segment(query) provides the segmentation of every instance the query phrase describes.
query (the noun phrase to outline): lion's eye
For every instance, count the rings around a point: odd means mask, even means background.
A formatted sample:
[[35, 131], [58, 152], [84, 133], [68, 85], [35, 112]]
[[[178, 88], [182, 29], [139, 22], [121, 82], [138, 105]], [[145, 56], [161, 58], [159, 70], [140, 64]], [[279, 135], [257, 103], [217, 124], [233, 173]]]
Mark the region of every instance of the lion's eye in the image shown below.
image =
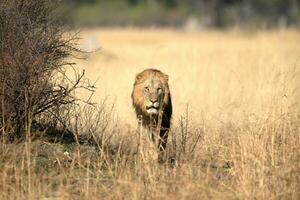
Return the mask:
[[157, 89], [158, 93], [162, 93], [162, 88], [159, 88]]

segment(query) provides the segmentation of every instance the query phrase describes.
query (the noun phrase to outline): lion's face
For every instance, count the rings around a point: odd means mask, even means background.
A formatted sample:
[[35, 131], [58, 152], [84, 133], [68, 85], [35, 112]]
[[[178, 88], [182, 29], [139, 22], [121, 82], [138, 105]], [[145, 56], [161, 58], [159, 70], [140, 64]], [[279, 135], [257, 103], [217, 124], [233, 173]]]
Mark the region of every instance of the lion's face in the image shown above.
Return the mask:
[[164, 87], [162, 82], [156, 77], [152, 77], [152, 78], [145, 80], [146, 81], [142, 84], [143, 89], [142, 93], [144, 100], [146, 112], [151, 115], [154, 115], [158, 114], [158, 111], [162, 103], [164, 94]]
[[169, 94], [168, 81], [168, 76], [160, 72], [154, 71], [146, 71], [137, 75], [133, 92], [132, 97], [133, 97], [134, 105], [139, 107], [144, 114], [151, 115], [157, 115], [162, 106], [167, 103], [168, 99], [168, 98], [165, 97]]

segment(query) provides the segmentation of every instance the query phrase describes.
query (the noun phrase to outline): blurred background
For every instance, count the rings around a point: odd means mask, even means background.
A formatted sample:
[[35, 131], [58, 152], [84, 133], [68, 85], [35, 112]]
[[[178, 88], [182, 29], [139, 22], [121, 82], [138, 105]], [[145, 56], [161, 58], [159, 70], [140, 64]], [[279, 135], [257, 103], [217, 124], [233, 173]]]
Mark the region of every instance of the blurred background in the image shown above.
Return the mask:
[[230, 27], [257, 28], [262, 28], [266, 29], [273, 28], [285, 28], [291, 26], [295, 26], [299, 27], [300, 9], [300, 0], [65, 0], [63, 3], [63, 21], [75, 27], [116, 26], [138, 26], [142, 27], [147, 26], [161, 27], [164, 26], [183, 27], [189, 29], [195, 29], [211, 27], [225, 28]]
[[86, 69], [86, 75], [95, 85], [97, 89], [93, 99], [97, 102], [106, 97], [112, 102], [121, 121], [134, 127], [136, 122], [130, 96], [135, 75], [146, 68], [158, 68], [170, 76], [169, 84], [172, 91], [174, 107], [174, 124], [185, 111], [188, 104], [191, 109], [194, 120], [201, 120], [202, 113], [215, 115], [221, 111], [228, 110], [221, 121], [236, 119], [240, 119], [244, 109], [249, 109], [249, 113], [259, 111], [269, 105], [279, 88], [278, 81], [274, 81], [279, 74], [284, 74], [288, 71], [296, 71], [292, 68], [298, 65], [300, 50], [299, 46], [300, 8], [300, 0], [63, 0], [60, 8], [63, 14], [63, 21], [75, 29], [80, 30], [80, 48], [91, 53], [86, 60], [75, 60], [79, 69]]

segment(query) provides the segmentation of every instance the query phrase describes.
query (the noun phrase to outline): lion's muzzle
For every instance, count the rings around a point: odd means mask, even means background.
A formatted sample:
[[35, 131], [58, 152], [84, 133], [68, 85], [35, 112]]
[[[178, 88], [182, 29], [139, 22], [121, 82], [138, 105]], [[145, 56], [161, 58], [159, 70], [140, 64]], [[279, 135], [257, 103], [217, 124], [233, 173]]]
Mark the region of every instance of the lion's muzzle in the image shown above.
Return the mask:
[[149, 102], [147, 106], [146, 107], [147, 113], [151, 115], [156, 115], [158, 114], [159, 104], [158, 102]]

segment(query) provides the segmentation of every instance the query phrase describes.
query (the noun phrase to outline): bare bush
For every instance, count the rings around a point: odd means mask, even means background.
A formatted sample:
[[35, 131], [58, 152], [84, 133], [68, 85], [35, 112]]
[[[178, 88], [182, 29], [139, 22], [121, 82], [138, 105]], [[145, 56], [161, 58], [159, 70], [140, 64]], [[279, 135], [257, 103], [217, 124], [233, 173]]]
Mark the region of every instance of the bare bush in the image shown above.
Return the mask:
[[185, 113], [180, 117], [179, 121], [175, 127], [171, 130], [170, 137], [171, 142], [169, 147], [168, 150], [169, 161], [170, 161], [174, 164], [178, 163], [179, 162], [189, 162], [194, 159], [196, 147], [199, 146], [204, 136], [204, 124], [193, 127], [195, 126], [190, 124], [192, 124], [192, 120], [189, 115], [189, 109], [188, 105], [187, 105]]
[[66, 67], [72, 67], [74, 63], [68, 62], [67, 58], [74, 56], [74, 54], [80, 52], [76, 47], [76, 37], [67, 37], [65, 33], [60, 26], [56, 25], [55, 19], [52, 17], [55, 9], [55, 2], [47, 0], [38, 1], [32, 0], [4, 0], [0, 2], [0, 86], [1, 90], [0, 94], [2, 106], [1, 111], [1, 125], [3, 132], [11, 132], [15, 136], [21, 137], [24, 130], [25, 124], [30, 124], [35, 117], [52, 109], [60, 109], [62, 106], [73, 103], [76, 99], [72, 92], [79, 87], [86, 87], [82, 83], [84, 73], [78, 74], [73, 82], [66, 74]]

